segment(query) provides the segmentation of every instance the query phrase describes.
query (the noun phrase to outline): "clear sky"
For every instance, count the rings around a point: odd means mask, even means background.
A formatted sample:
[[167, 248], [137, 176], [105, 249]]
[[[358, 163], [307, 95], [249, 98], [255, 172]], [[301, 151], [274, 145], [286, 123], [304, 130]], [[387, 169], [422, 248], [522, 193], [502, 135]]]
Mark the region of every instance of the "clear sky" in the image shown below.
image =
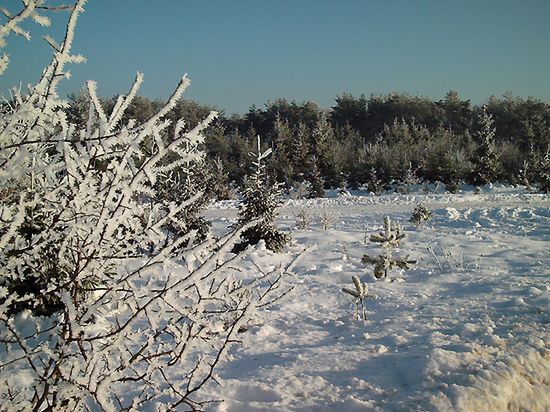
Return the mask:
[[[520, 97], [533, 96], [550, 102], [550, 0], [183, 0], [89, 0], [77, 30], [74, 51], [85, 55], [89, 62], [71, 67], [73, 78], [63, 83], [60, 92], [65, 94], [79, 90], [87, 79], [98, 80], [100, 94], [105, 97], [127, 91], [137, 70], [146, 74], [141, 94], [155, 98], [167, 97], [183, 73], [188, 73], [193, 83], [185, 96], [224, 109], [226, 114], [246, 112], [251, 105], [261, 106], [270, 99], [283, 98], [299, 101], [312, 100], [324, 107], [332, 106], [337, 95], [346, 92], [356, 95], [396, 91], [442, 99], [448, 90], [456, 90], [462, 98], [469, 98], [477, 105], [493, 94], [499, 96], [509, 91]], [[11, 55], [12, 63], [0, 81], [0, 90], [3, 94], [11, 86], [36, 81], [42, 68], [49, 60], [48, 47], [41, 37], [46, 31], [35, 24], [25, 25], [35, 35], [32, 43], [11, 36], [5, 49]], [[53, 33], [58, 40], [66, 13], [55, 13]], [[14, 12], [20, 4], [19, 0], [0, 0], [0, 4]]]

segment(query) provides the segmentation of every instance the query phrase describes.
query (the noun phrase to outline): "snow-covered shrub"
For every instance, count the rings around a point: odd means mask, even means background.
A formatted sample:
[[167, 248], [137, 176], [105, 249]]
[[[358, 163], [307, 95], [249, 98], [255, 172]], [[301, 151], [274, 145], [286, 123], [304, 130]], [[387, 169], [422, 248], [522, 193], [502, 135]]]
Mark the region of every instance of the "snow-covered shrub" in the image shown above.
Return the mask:
[[[68, 121], [64, 103], [55, 92], [59, 81], [68, 76], [64, 66], [84, 59], [70, 54], [74, 31], [86, 0], [78, 0], [72, 9], [62, 43], [47, 39], [54, 49], [52, 62], [44, 71], [40, 81], [26, 93], [15, 91], [12, 99], [1, 107], [0, 126], [0, 363], [0, 405], [2, 410], [70, 411], [79, 410], [169, 410], [198, 409], [205, 403], [200, 390], [215, 377], [214, 372], [239, 330], [256, 308], [270, 302], [282, 289], [277, 287], [281, 273], [249, 274], [241, 270], [235, 280], [228, 279], [240, 256], [229, 253], [244, 231], [257, 222], [243, 223], [241, 228], [217, 240], [206, 237], [203, 243], [196, 242], [197, 232], [184, 219], [202, 196], [200, 191], [182, 202], [156, 196], [155, 186], [166, 174], [199, 164], [202, 158], [203, 130], [215, 116], [214, 112], [190, 131], [184, 131], [182, 119], [175, 123], [173, 138], [167, 145], [161, 135], [171, 124], [164, 116], [177, 102], [190, 81], [184, 76], [167, 102], [145, 122], [121, 121], [144, 79], [139, 73], [127, 96], [120, 96], [110, 113], [105, 111], [98, 98], [94, 81], [87, 82], [89, 117], [83, 129]], [[0, 30], [1, 43], [11, 30], [20, 33], [19, 22], [25, 17], [47, 23], [38, 13], [46, 7], [43, 0], [25, 0], [22, 12], [11, 14]], [[4, 68], [8, 58], [1, 59], [0, 71]]]
[[425, 206], [421, 203], [414, 207], [414, 209], [411, 218], [408, 220], [412, 223], [418, 226], [422, 225], [425, 222], [431, 219], [433, 215], [432, 211], [430, 210]]
[[352, 276], [352, 280], [355, 286], [355, 290], [348, 288], [342, 288], [343, 292], [353, 297], [353, 302], [355, 306], [354, 315], [354, 319], [359, 320], [359, 319], [366, 320], [366, 309], [364, 304], [364, 300], [368, 294], [368, 283], [361, 283], [360, 279], [356, 276]]
[[239, 207], [239, 214], [236, 227], [248, 226], [250, 221], [258, 221], [253, 226], [245, 228], [242, 233], [240, 243], [236, 244], [233, 250], [235, 252], [239, 252], [243, 250], [248, 246], [257, 244], [260, 240], [264, 240], [267, 248], [272, 251], [279, 253], [290, 240], [290, 236], [280, 231], [275, 224], [275, 220], [277, 216], [276, 210], [279, 205], [282, 191], [280, 183], [269, 184], [265, 171], [265, 167], [262, 161], [271, 154], [271, 148], [262, 153], [260, 136], [257, 136], [257, 153], [250, 154], [256, 158], [253, 164], [255, 167], [255, 172], [250, 176], [245, 185], [245, 188], [242, 194], [243, 200]]
[[427, 249], [432, 255], [436, 264], [442, 272], [454, 271], [456, 270], [461, 271], [474, 270], [478, 270], [480, 266], [480, 256], [473, 260], [466, 260], [463, 252], [460, 248], [439, 245], [431, 242], [427, 247]]
[[380, 244], [384, 251], [379, 255], [374, 257], [364, 253], [362, 260], [363, 263], [374, 265], [374, 276], [377, 278], [383, 278], [387, 277], [388, 270], [396, 267], [407, 270], [410, 264], [416, 263], [415, 261], [409, 260], [408, 254], [405, 258], [393, 256], [392, 251], [393, 248], [400, 246], [400, 242], [407, 236], [402, 231], [401, 226], [392, 222], [390, 218], [386, 216], [384, 219], [384, 231], [371, 235], [369, 239], [372, 242]]

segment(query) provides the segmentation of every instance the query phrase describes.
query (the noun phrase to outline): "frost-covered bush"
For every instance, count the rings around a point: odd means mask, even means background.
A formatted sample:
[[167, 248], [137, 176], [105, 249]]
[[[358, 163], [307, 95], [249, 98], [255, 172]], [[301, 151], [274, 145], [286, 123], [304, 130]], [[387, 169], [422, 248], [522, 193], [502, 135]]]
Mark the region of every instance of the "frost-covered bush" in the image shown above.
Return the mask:
[[396, 267], [407, 270], [415, 261], [409, 260], [408, 254], [405, 258], [392, 255], [392, 249], [398, 247], [406, 235], [402, 231], [401, 226], [392, 222], [390, 218], [386, 216], [384, 219], [384, 230], [376, 234], [372, 234], [369, 238], [371, 242], [378, 243], [383, 249], [381, 254], [377, 256], [371, 256], [365, 253], [362, 259], [363, 263], [374, 265], [374, 276], [377, 278], [383, 278], [387, 277], [388, 271], [394, 267]]
[[432, 211], [430, 210], [425, 206], [421, 203], [414, 207], [414, 209], [411, 218], [408, 220], [412, 223], [418, 226], [422, 225], [425, 222], [431, 219], [433, 215]]
[[[164, 116], [175, 105], [190, 81], [184, 76], [167, 102], [144, 122], [121, 121], [144, 79], [139, 73], [127, 96], [120, 96], [110, 113], [105, 111], [97, 95], [95, 82], [87, 82], [89, 117], [83, 128], [70, 122], [55, 88], [67, 74], [65, 64], [84, 60], [70, 53], [76, 22], [86, 0], [78, 0], [71, 10], [65, 37], [60, 44], [48, 38], [55, 53], [38, 83], [26, 93], [15, 91], [12, 99], [1, 107], [0, 128], [0, 410], [72, 411], [77, 410], [180, 410], [201, 408], [204, 403], [200, 390], [214, 378], [214, 371], [240, 328], [258, 307], [267, 304], [277, 293], [280, 273], [250, 274], [241, 269], [232, 279], [230, 269], [237, 265], [239, 256], [229, 253], [243, 232], [256, 222], [242, 222], [242, 227], [217, 240], [205, 236], [203, 243], [196, 240], [199, 234], [185, 219], [203, 196], [199, 190], [184, 201], [156, 196], [155, 185], [168, 174], [196, 166], [202, 159], [203, 130], [215, 116], [215, 112], [187, 132], [182, 119], [175, 122], [172, 140], [166, 144], [161, 135], [171, 124]], [[25, 0], [19, 13], [5, 13], [8, 19], [0, 28], [0, 43], [11, 31], [21, 33], [20, 22], [27, 17], [46, 24], [48, 20], [39, 14], [48, 6], [41, 0]], [[0, 60], [0, 73], [8, 62], [6, 56]]]

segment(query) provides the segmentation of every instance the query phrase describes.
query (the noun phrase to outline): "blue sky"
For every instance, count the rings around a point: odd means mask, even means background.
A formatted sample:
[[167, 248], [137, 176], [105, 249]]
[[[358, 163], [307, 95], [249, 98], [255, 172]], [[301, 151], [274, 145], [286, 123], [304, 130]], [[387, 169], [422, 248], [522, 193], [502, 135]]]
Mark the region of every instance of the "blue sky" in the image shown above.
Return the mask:
[[[185, 96], [224, 109], [226, 114], [246, 112], [251, 105], [261, 106], [270, 99], [285, 98], [298, 101], [311, 100], [325, 107], [333, 106], [336, 95], [346, 92], [356, 95], [396, 91], [442, 99], [448, 90], [457, 90], [461, 96], [479, 104], [493, 94], [499, 96], [509, 91], [521, 97], [533, 96], [550, 102], [550, 0], [479, 0], [475, 1], [427, 0], [198, 0], [89, 0], [77, 30], [74, 51], [85, 55], [89, 62], [71, 67], [73, 78], [63, 83], [60, 92], [65, 94], [79, 90], [87, 79], [97, 79], [101, 96], [125, 93], [138, 69], [146, 75], [140, 94], [155, 98], [167, 97], [183, 73], [189, 73], [192, 84]], [[11, 86], [36, 81], [42, 68], [49, 60], [49, 48], [40, 37], [47, 31], [34, 24], [25, 25], [34, 36], [32, 43], [11, 36], [5, 49], [11, 55], [12, 63], [0, 81], [0, 90], [3, 94]], [[55, 13], [52, 33], [59, 39], [67, 13]], [[2, 5], [14, 12], [19, 5], [20, 0], [2, 0]]]

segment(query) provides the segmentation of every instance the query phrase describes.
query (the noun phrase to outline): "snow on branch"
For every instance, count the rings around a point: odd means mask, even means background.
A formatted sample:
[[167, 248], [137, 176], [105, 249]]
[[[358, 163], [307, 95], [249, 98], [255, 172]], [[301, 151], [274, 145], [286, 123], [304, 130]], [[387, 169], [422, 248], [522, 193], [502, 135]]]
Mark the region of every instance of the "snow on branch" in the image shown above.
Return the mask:
[[[265, 272], [240, 262], [250, 247], [240, 254], [232, 253], [242, 234], [260, 221], [243, 222], [220, 239], [200, 238], [199, 229], [188, 222], [189, 216], [200, 212], [204, 202], [193, 172], [203, 159], [204, 130], [217, 115], [213, 112], [190, 131], [185, 131], [183, 119], [176, 122], [174, 136], [167, 136], [169, 121], [165, 118], [190, 82], [185, 75], [163, 107], [142, 124], [122, 120], [144, 78], [139, 72], [127, 96], [120, 96], [110, 114], [102, 107], [95, 82], [88, 82], [89, 121], [82, 128], [70, 123], [55, 87], [66, 75], [64, 65], [79, 59], [70, 53], [77, 19], [86, 1], [78, 0], [72, 9], [63, 40], [58, 44], [50, 38], [54, 56], [38, 84], [2, 108], [0, 128], [0, 404], [9, 410], [127, 410], [201, 408], [210, 400], [202, 398], [201, 388], [214, 380], [215, 369], [255, 311], [285, 295], [289, 289], [281, 283], [287, 269]], [[26, 16], [46, 24], [34, 11], [49, 9], [47, 2], [27, 0], [23, 12], [9, 17], [0, 34], [0, 40], [10, 32], [18, 32], [17, 26]], [[160, 196], [158, 185], [171, 173], [182, 177], [172, 190], [186, 190], [185, 196], [174, 198]]]

